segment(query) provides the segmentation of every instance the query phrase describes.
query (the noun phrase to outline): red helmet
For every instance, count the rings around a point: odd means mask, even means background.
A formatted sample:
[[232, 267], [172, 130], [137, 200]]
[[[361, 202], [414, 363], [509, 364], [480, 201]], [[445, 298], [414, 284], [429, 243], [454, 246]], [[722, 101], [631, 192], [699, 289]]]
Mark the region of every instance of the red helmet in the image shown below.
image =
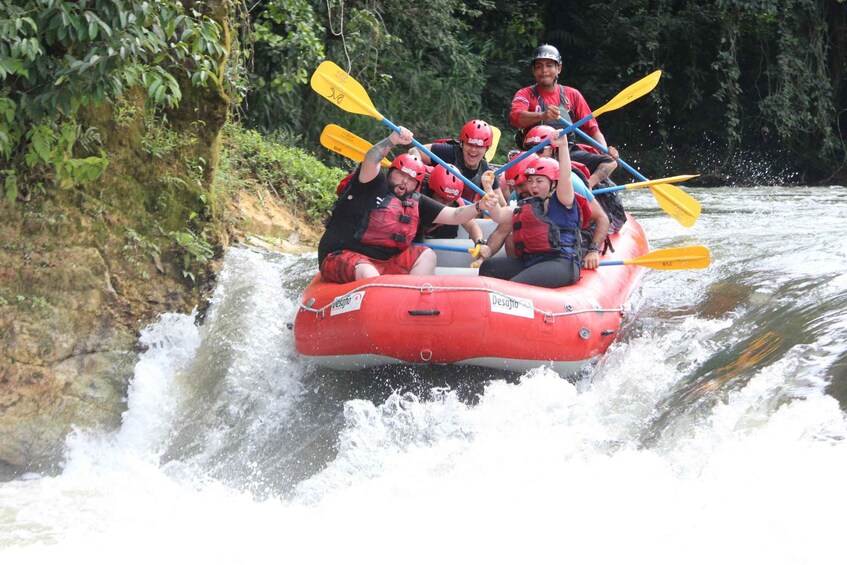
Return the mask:
[[424, 178], [426, 171], [426, 167], [422, 160], [414, 154], [404, 153], [395, 158], [391, 164], [390, 168], [396, 169], [413, 178], [420, 184]]
[[531, 176], [535, 175], [547, 177], [551, 182], [558, 181], [559, 177], [559, 164], [557, 160], [546, 157], [540, 157], [532, 162], [531, 164], [525, 167], [524, 172], [525, 176]]
[[454, 201], [459, 199], [463, 191], [463, 182], [458, 176], [458, 171], [453, 165], [449, 165], [449, 169], [439, 165], [434, 168], [429, 178], [429, 187], [438, 195], [449, 200]]
[[461, 142], [480, 147], [491, 147], [493, 140], [493, 133], [491, 127], [487, 122], [475, 118], [464, 125], [460, 133], [460, 140]]
[[556, 131], [553, 127], [546, 125], [539, 125], [532, 128], [527, 132], [523, 143], [525, 148], [528, 149], [543, 142], [548, 139], [552, 138], [553, 133]]
[[[527, 167], [539, 158], [537, 154], [533, 154], [506, 170], [505, 175], [507, 181], [512, 181], [515, 185], [519, 185], [527, 181], [525, 172]], [[522, 152], [514, 157], [517, 158], [523, 154]]]

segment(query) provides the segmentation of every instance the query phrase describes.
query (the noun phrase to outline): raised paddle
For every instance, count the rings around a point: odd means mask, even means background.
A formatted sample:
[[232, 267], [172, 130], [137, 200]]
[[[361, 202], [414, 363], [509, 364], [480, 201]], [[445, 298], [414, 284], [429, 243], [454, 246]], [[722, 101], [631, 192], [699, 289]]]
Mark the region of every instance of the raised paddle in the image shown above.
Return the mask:
[[[323, 146], [357, 162], [362, 162], [366, 153], [373, 145], [369, 142], [334, 124], [329, 124], [324, 129], [320, 139]], [[345, 140], [345, 143], [341, 144], [336, 141], [336, 136], [325, 135], [328, 129], [329, 131], [337, 134], [337, 138]], [[383, 159], [381, 165], [385, 167], [390, 167], [390, 163], [387, 159]], [[463, 198], [462, 200], [465, 205], [473, 205], [474, 203]], [[483, 211], [484, 216], [490, 216], [489, 211]]]
[[[365, 153], [373, 146], [370, 143], [349, 131], [334, 124], [328, 124], [323, 130], [320, 137], [320, 141], [323, 146], [333, 151], [351, 159], [357, 162], [363, 162]], [[384, 167], [389, 167], [391, 163], [388, 159], [383, 158], [380, 164]]]
[[[650, 187], [652, 193], [663, 210], [685, 227], [692, 227], [701, 213], [701, 205], [697, 200], [681, 190], [668, 184], [659, 184]], [[609, 154], [608, 148], [595, 140], [577, 127], [574, 131], [582, 138], [604, 153]], [[617, 157], [616, 161], [634, 176], [642, 181], [647, 181], [648, 179], [621, 159]], [[558, 120], [565, 125], [566, 129], [574, 125], [561, 116]]]
[[673, 183], [682, 182], [701, 176], [698, 174], [692, 175], [680, 175], [658, 179], [608, 187], [593, 190], [592, 193], [595, 195], [619, 191], [641, 188], [663, 183]]
[[[328, 124], [324, 129], [319, 140], [323, 146], [333, 151], [351, 159], [357, 162], [362, 162], [366, 153], [373, 146], [370, 142], [335, 124]], [[389, 167], [391, 163], [387, 159], [383, 159], [381, 165], [385, 167]], [[499, 138], [499, 129], [492, 127], [495, 132], [495, 139]], [[474, 203], [465, 200], [466, 205]], [[686, 180], [692, 176], [689, 176], [679, 181]], [[496, 148], [496, 142], [491, 146]]]
[[[627, 87], [616, 95], [612, 100], [568, 127], [560, 135], [564, 135], [576, 129], [581, 125], [593, 118], [610, 111], [616, 110], [638, 98], [642, 97], [654, 89], [661, 77], [661, 71], [657, 70]], [[548, 139], [532, 148], [514, 160], [508, 163], [495, 172], [499, 174], [507, 170], [529, 156], [540, 151], [552, 141]]]
[[[373, 117], [396, 132], [400, 133], [400, 128], [387, 119], [376, 109], [365, 90], [359, 83], [332, 61], [321, 62], [310, 79], [310, 84], [313, 90], [342, 109], [349, 112]], [[474, 183], [457, 171], [455, 175], [462, 180], [464, 184], [485, 198], [488, 198], [488, 194]], [[413, 139], [412, 144], [427, 155], [434, 161], [446, 167], [447, 164], [419, 142]]]
[[633, 259], [614, 261], [600, 261], [599, 266], [630, 265], [637, 265], [660, 270], [704, 269], [710, 265], [710, 250], [703, 246], [689, 246], [687, 247], [671, 248], [654, 251]]
[[[324, 129], [319, 140], [323, 146], [357, 162], [362, 162], [367, 151], [373, 146], [370, 142], [335, 124], [328, 124]], [[595, 195], [617, 191], [628, 190], [650, 186], [662, 183], [668, 183], [683, 182], [700, 175], [678, 175], [673, 177], [669, 177], [599, 189], [592, 191]], [[685, 198], [676, 194], [682, 190], [668, 184], [658, 198]], [[386, 167], [390, 166], [390, 162], [384, 158], [381, 164]]]

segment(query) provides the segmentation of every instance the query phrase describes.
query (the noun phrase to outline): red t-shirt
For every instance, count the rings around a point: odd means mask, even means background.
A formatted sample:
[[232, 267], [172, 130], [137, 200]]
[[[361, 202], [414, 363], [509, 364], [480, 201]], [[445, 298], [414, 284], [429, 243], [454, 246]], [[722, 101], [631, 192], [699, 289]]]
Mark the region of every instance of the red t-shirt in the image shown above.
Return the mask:
[[[527, 86], [521, 89], [516, 93], [511, 103], [510, 122], [513, 127], [518, 128], [518, 116], [521, 111], [541, 112], [540, 104], [532, 91], [532, 87]], [[581, 93], [572, 87], [564, 86], [566, 100], [565, 108], [572, 112], [575, 121], [580, 119], [590, 114], [591, 110]], [[547, 106], [561, 106], [560, 91], [558, 87], [554, 91], [550, 92], [537, 89]], [[579, 127], [582, 131], [593, 137], [599, 130], [597, 120], [593, 118]], [[567, 116], [562, 116], [567, 120]]]

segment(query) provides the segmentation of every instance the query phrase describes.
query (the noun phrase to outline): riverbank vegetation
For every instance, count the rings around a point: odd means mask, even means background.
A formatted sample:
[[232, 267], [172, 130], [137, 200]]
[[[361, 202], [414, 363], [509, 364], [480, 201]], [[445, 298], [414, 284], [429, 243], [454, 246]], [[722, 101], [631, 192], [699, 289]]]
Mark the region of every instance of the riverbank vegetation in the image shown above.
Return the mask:
[[[513, 92], [531, 81], [527, 55], [542, 41], [558, 45], [564, 57], [563, 82], [577, 86], [595, 107], [656, 68], [664, 70], [661, 84], [649, 96], [601, 119], [606, 138], [650, 176], [684, 172], [702, 172], [709, 183], [832, 182], [845, 179], [844, 123], [847, 94], [844, 78], [847, 58], [847, 5], [841, 0], [670, 2], [666, 0], [566, 1], [434, 0], [424, 8], [393, 0], [368, 1], [266, 0], [245, 4], [224, 0], [194, 1], [28, 0], [0, 3], [0, 173], [7, 202], [24, 202], [57, 191], [73, 191], [90, 207], [122, 213], [140, 224], [133, 229], [156, 240], [150, 246], [179, 254], [187, 278], [226, 240], [223, 196], [237, 192], [236, 168], [259, 181], [306, 222], [317, 223], [326, 213], [340, 172], [303, 157], [312, 154], [328, 165], [349, 169], [353, 164], [319, 147], [320, 130], [333, 121], [374, 142], [388, 133], [375, 119], [348, 114], [324, 101], [308, 88], [309, 75], [322, 59], [333, 59], [352, 73], [387, 117], [412, 129], [420, 140], [451, 137], [469, 117], [483, 117], [508, 132], [506, 113]], [[499, 156], [513, 146], [509, 133], [503, 136]]]

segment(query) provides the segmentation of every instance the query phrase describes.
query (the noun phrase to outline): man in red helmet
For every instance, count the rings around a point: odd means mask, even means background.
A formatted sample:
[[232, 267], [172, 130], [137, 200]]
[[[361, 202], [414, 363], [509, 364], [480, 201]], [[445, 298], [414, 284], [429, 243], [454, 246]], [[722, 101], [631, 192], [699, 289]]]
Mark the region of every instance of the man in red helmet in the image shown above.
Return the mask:
[[357, 172], [338, 197], [318, 248], [320, 272], [324, 279], [331, 282], [344, 283], [385, 274], [433, 274], [436, 266], [436, 255], [430, 248], [411, 245], [421, 224], [461, 224], [470, 220], [483, 211], [497, 208], [495, 198], [484, 198], [472, 206], [449, 208], [417, 192], [425, 174], [425, 166], [419, 158], [409, 153], [402, 154], [393, 161], [387, 174], [381, 171], [380, 164], [394, 146], [411, 144], [413, 136], [409, 129], [401, 128], [368, 150]]
[[[484, 157], [487, 150], [493, 143], [493, 131], [490, 125], [483, 120], [473, 119], [465, 124], [461, 130], [458, 140], [453, 139], [442, 142], [435, 142], [424, 146], [445, 162], [456, 166], [462, 175], [479, 187], [483, 186], [481, 182], [482, 174], [486, 171], [495, 169], [487, 163]], [[462, 197], [472, 201], [479, 198], [478, 194], [466, 185], [463, 190]], [[493, 189], [501, 205], [505, 205], [506, 201], [503, 197], [500, 187], [499, 180], [495, 179]], [[409, 152], [419, 157], [428, 165], [432, 164], [430, 157], [416, 148], [411, 148]]]
[[[558, 49], [551, 45], [541, 45], [532, 53], [531, 68], [537, 84], [520, 89], [513, 98], [510, 111], [510, 124], [520, 130], [516, 138], [521, 138], [521, 144], [528, 129], [540, 124], [549, 125], [561, 130], [564, 126], [559, 120], [560, 116], [573, 123], [590, 114], [591, 110], [581, 93], [574, 88], [558, 84], [558, 78], [562, 70], [562, 60]], [[609, 147], [609, 155], [596, 153], [582, 149], [576, 145], [573, 132], [569, 136], [570, 160], [584, 164], [590, 171], [588, 186], [591, 190], [606, 179], [617, 166], [618, 153], [616, 149], [608, 146], [596, 120], [592, 118], [579, 128], [603, 146]]]

